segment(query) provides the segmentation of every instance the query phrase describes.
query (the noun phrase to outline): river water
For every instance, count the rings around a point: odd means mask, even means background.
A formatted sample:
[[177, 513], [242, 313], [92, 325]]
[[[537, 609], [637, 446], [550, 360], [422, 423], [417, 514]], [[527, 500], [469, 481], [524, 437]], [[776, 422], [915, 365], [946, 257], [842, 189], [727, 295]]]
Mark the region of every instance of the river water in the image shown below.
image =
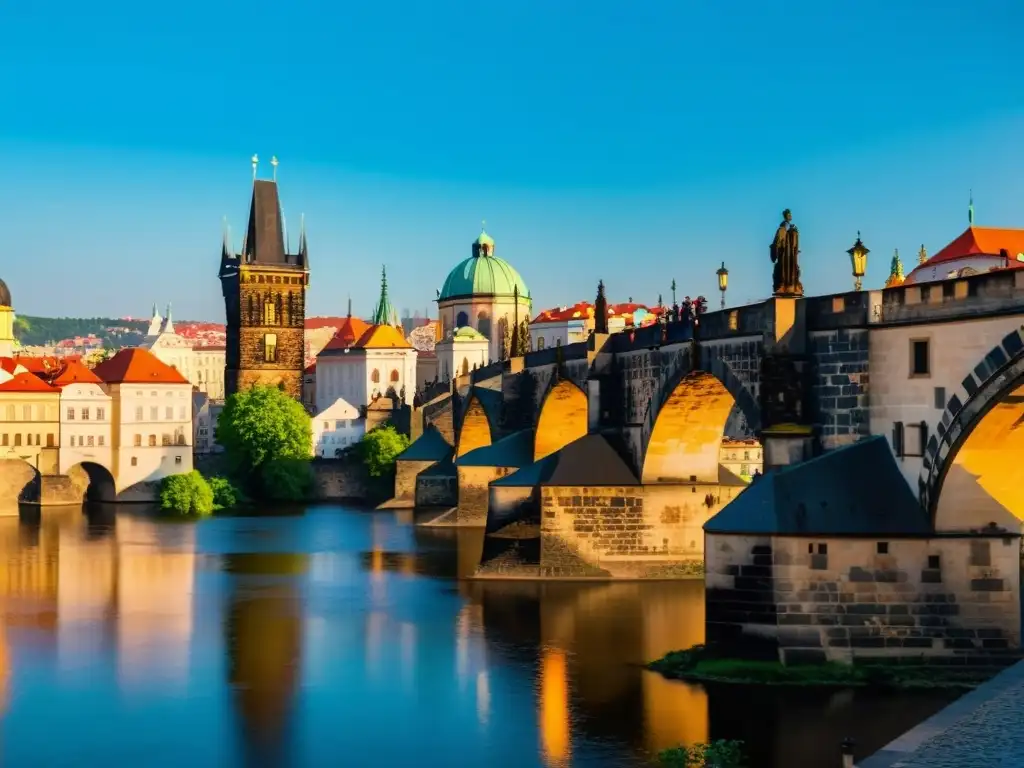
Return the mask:
[[337, 505], [318, 505], [271, 517], [221, 517], [196, 524], [163, 522], [137, 512], [45, 510], [39, 519], [0, 518], [0, 762], [5, 766], [326, 766], [447, 768], [470, 767], [643, 766], [663, 747], [722, 738], [743, 739], [754, 768], [839, 766], [838, 744], [853, 735], [862, 755], [873, 751], [950, 701], [949, 693], [882, 694], [697, 686], [667, 681], [639, 667], [647, 660], [703, 640], [703, 585], [699, 581], [593, 584], [462, 581], [479, 560], [481, 532], [415, 527], [410, 512], [370, 512]]

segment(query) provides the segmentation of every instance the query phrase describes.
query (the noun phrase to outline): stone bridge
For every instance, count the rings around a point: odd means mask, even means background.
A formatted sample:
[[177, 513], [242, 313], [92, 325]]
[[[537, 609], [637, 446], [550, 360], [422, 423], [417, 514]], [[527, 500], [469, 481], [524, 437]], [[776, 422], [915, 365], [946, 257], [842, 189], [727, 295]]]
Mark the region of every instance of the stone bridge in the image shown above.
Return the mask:
[[56, 472], [56, 460], [47, 462], [47, 457], [42, 454], [29, 460], [18, 458], [0, 459], [0, 513], [14, 511], [22, 504], [45, 505], [80, 504], [87, 500], [114, 501], [122, 489], [118, 489], [112, 472], [101, 463], [86, 461], [71, 466], [63, 473]]
[[[1016, 497], [1023, 478], [1014, 458], [1024, 439], [1024, 270], [1003, 270], [932, 284], [797, 299], [776, 297], [760, 303], [704, 314], [697, 328], [685, 322], [651, 326], [612, 335], [593, 334], [587, 342], [543, 350], [475, 371], [420, 411], [446, 438], [457, 494], [438, 501], [460, 508], [453, 522], [497, 527], [523, 518], [519, 511], [504, 516], [493, 510], [495, 493], [508, 495], [515, 476], [540, 478], [518, 506], [540, 507], [544, 474], [535, 465], [590, 436], [601, 436], [647, 494], [653, 487], [708, 491], [709, 502], [698, 516], [707, 519], [733, 494], [724, 492], [719, 456], [723, 436], [760, 438], [765, 450], [765, 470], [803, 460], [874, 434], [886, 436], [909, 485], [932, 517], [972, 510], [981, 524], [992, 504], [1024, 516], [1024, 507]], [[578, 488], [600, 488], [606, 467], [591, 466], [589, 479], [576, 477]], [[559, 498], [594, 498], [600, 494], [573, 494]], [[995, 461], [993, 445], [1002, 446]]]

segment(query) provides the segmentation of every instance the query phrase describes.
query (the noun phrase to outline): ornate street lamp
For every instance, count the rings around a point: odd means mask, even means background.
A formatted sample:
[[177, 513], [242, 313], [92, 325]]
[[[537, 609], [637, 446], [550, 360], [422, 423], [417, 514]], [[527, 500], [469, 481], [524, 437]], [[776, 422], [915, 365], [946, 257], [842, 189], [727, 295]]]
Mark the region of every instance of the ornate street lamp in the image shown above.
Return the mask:
[[847, 251], [851, 259], [853, 277], [856, 291], [862, 291], [862, 279], [866, 273], [867, 256], [870, 251], [863, 243], [861, 239], [860, 232], [858, 231], [857, 239], [852, 248]]
[[721, 308], [725, 309], [725, 296], [728, 285], [728, 275], [729, 273], [723, 261], [721, 267], [716, 272], [718, 279], [718, 285], [721, 295]]

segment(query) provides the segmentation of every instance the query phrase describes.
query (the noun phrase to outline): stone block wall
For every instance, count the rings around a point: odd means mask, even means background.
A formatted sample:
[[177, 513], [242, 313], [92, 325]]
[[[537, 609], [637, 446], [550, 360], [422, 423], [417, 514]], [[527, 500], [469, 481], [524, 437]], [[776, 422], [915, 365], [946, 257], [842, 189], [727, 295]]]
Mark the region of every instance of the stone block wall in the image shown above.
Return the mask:
[[458, 502], [458, 481], [456, 476], [453, 474], [449, 476], [442, 475], [418, 476], [416, 484], [415, 501], [416, 507], [444, 507], [448, 508], [456, 506]]
[[819, 429], [823, 448], [827, 450], [851, 443], [871, 434], [869, 403], [869, 332], [865, 329], [841, 329], [812, 332], [808, 335], [808, 348], [811, 365], [809, 404], [812, 421]]
[[398, 460], [396, 464], [396, 469], [394, 497], [400, 500], [415, 500], [418, 474], [434, 465], [435, 461], [418, 461]]
[[489, 488], [489, 496], [487, 518], [487, 529], [488, 533], [494, 532], [513, 522], [535, 519], [538, 517], [538, 493], [536, 487], [522, 486], [499, 486]]
[[721, 645], [730, 653], [747, 656], [775, 655], [786, 663], [829, 660], [848, 662], [871, 657], [916, 657], [981, 656], [1020, 646], [1019, 537], [947, 537], [927, 540], [769, 537], [711, 534], [706, 535], [706, 609], [708, 642]]
[[16, 509], [19, 502], [26, 503], [35, 503], [39, 502], [40, 486], [40, 476], [33, 466], [22, 460], [14, 460], [0, 459], [0, 503], [5, 507], [12, 507]]
[[457, 466], [458, 488], [458, 511], [453, 522], [465, 526], [482, 527], [486, 525], [489, 501], [489, 483], [509, 475], [517, 469], [511, 467]]
[[369, 478], [365, 467], [358, 463], [328, 459], [311, 461], [314, 474], [314, 497], [318, 500], [331, 500], [350, 499], [363, 500], [369, 497]]

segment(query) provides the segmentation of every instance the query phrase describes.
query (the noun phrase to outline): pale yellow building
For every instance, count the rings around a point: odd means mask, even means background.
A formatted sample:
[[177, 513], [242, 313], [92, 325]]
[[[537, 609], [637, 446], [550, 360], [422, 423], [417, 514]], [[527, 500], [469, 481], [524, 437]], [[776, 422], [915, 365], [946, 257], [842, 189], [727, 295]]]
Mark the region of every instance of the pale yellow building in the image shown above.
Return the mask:
[[4, 459], [22, 459], [44, 474], [57, 474], [58, 461], [60, 426], [59, 416], [60, 390], [46, 383], [32, 373], [23, 372], [0, 384], [0, 456]]
[[740, 439], [734, 438], [724, 438], [721, 444], [720, 453], [720, 464], [735, 475], [749, 482], [754, 475], [763, 473], [763, 453], [761, 443], [753, 438]]

